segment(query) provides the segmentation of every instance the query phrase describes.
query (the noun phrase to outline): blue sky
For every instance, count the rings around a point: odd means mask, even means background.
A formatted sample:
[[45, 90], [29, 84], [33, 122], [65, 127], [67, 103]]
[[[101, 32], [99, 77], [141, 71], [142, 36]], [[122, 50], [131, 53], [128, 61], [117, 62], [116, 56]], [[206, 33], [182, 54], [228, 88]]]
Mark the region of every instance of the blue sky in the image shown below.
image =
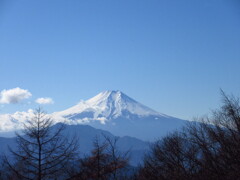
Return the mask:
[[39, 1], [25, 0], [0, 0], [0, 91], [7, 90], [18, 87], [32, 93], [16, 103], [0, 103], [0, 113], [9, 113], [25, 110], [39, 106], [35, 103], [36, 98], [47, 97], [52, 98], [54, 104], [44, 105], [44, 109], [49, 112], [62, 110], [74, 105], [82, 99], [86, 100], [104, 90], [120, 90], [140, 102], [160, 112], [177, 117], [187, 119], [209, 113], [211, 109], [219, 107], [221, 100], [220, 87], [228, 94], [240, 95], [240, 4], [239, 0], [106, 0], [43, 0]]

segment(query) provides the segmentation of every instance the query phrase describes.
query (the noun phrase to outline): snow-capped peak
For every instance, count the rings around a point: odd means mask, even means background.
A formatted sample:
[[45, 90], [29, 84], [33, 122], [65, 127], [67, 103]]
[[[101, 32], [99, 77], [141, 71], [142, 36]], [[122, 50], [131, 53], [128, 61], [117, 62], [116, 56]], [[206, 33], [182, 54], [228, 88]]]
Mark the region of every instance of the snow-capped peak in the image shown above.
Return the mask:
[[104, 110], [109, 110], [112, 116], [117, 117], [121, 115], [122, 115], [123, 111], [126, 111], [136, 115], [143, 116], [149, 115], [153, 115], [160, 114], [155, 111], [139, 103], [126, 95], [120, 91], [105, 91], [101, 93], [100, 93], [94, 97], [86, 101], [86, 103], [92, 106], [96, 106], [100, 107]]
[[[70, 108], [60, 112], [56, 112], [48, 115], [56, 122], [63, 122], [69, 124], [87, 124], [92, 126], [96, 128], [107, 130], [115, 134], [122, 136], [126, 135], [130, 135], [134, 137], [145, 137], [145, 132], [152, 134], [152, 138], [153, 137], [160, 132], [165, 132], [170, 129], [173, 129], [183, 122], [173, 117], [161, 114], [145, 106], [129, 97], [125, 94], [120, 91], [104, 91], [93, 97], [85, 101], [82, 101], [76, 105]], [[33, 110], [29, 110], [28, 112], [17, 112], [13, 114], [0, 114], [0, 132], [22, 129], [23, 127], [23, 123], [29, 120], [33, 117]], [[159, 127], [162, 127], [162, 131], [159, 132]]]
[[126, 95], [120, 91], [105, 91], [100, 93], [92, 98], [86, 101], [81, 101], [79, 104], [59, 113], [63, 116], [69, 116], [67, 117], [74, 115], [76, 118], [76, 114], [86, 113], [91, 114], [92, 114], [92, 118], [96, 119], [97, 118], [114, 119], [124, 114], [122, 113], [130, 113], [134, 115], [140, 116], [159, 115], [157, 116], [162, 115], [157, 112], [139, 103]]
[[90, 99], [86, 101], [88, 103], [94, 105], [100, 105], [104, 102], [109, 101], [114, 101], [120, 98], [121, 98], [122, 92], [118, 91], [106, 91], [102, 92]]

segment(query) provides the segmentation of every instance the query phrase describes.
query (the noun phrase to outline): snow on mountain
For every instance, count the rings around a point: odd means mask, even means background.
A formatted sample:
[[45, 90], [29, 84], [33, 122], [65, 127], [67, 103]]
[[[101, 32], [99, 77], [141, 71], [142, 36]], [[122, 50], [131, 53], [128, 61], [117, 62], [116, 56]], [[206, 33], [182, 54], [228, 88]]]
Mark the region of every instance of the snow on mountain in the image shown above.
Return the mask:
[[127, 135], [145, 140], [153, 140], [164, 135], [169, 132], [181, 127], [186, 121], [162, 114], [155, 111], [145, 106], [131, 98], [119, 91], [105, 91], [86, 101], [82, 101], [77, 105], [63, 111], [54, 113], [53, 114], [54, 119], [62, 119], [69, 124], [87, 124], [100, 129], [106, 130], [116, 135], [123, 136]]
[[156, 116], [161, 116], [168, 117], [165, 115], [157, 112], [143, 105], [132, 99], [123, 93], [119, 91], [106, 91], [100, 93], [94, 97], [86, 101], [82, 101], [77, 105], [63, 111], [59, 112], [53, 113], [53, 115], [56, 119], [60, 117], [64, 117], [67, 119], [75, 120], [81, 123], [88, 123], [89, 121], [96, 120], [103, 124], [110, 120], [115, 119], [122, 116], [126, 116], [126, 113], [133, 114], [133, 115], [141, 117], [153, 115]]
[[[115, 135], [122, 136], [126, 136], [126, 135], [138, 138], [145, 140], [153, 140], [164, 135], [169, 132], [181, 127], [186, 121], [162, 114], [155, 111], [145, 106], [129, 97], [123, 93], [119, 91], [106, 91], [100, 93], [94, 97], [86, 101], [82, 101], [76, 105], [70, 108], [63, 111], [56, 112], [49, 115], [57, 122], [63, 122], [69, 124], [86, 124], [99, 129], [107, 130]], [[4, 131], [9, 131], [23, 128], [22, 127], [22, 124], [28, 120], [30, 120], [33, 115], [33, 110], [30, 110], [26, 112], [17, 112], [13, 114], [6, 114], [0, 115], [0, 134]]]

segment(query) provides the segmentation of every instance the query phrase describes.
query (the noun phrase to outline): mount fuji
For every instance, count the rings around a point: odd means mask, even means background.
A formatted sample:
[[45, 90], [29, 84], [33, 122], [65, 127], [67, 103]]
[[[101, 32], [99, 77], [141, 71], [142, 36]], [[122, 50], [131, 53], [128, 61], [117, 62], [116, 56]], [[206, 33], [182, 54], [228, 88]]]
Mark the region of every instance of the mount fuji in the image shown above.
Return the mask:
[[99, 129], [107, 130], [115, 135], [122, 136], [130, 136], [145, 140], [151, 141], [161, 137], [166, 134], [177, 129], [182, 127], [187, 121], [176, 118], [163, 114], [157, 112], [148, 107], [147, 107], [136, 101], [120, 91], [106, 91], [100, 93], [94, 97], [86, 101], [82, 101], [78, 104], [70, 108], [60, 112], [56, 112], [52, 114], [53, 118], [61, 121], [65, 120], [64, 121], [70, 124], [86, 124]]
[[[69, 138], [69, 134], [76, 135], [79, 139], [80, 148], [79, 151], [83, 154], [91, 152], [92, 148], [92, 142], [95, 137], [100, 137], [104, 134], [112, 138], [116, 137], [119, 138], [118, 148], [122, 152], [130, 151], [130, 164], [135, 166], [142, 162], [145, 153], [149, 152], [149, 143], [146, 141], [153, 141], [158, 139], [170, 132], [182, 127], [187, 121], [183, 120], [159, 113], [127, 96], [127, 95], [119, 91], [105, 91], [88, 100], [83, 101], [72, 107], [63, 111], [47, 114], [57, 123], [66, 123], [65, 135]], [[29, 110], [25, 112], [17, 112], [13, 114], [4, 114], [0, 115], [0, 153], [8, 153], [8, 145], [14, 149], [18, 148], [17, 146], [13, 131], [20, 130], [23, 128], [23, 123], [31, 119], [34, 115], [34, 110]]]
[[[83, 101], [72, 107], [63, 111], [57, 112], [48, 115], [54, 119], [56, 123], [61, 122], [71, 125], [83, 124], [84, 125], [89, 125], [95, 128], [105, 130], [110, 132], [115, 135], [120, 136], [129, 136], [137, 138], [144, 140], [151, 141], [158, 139], [170, 132], [182, 127], [187, 121], [183, 120], [160, 113], [149, 108], [136, 101], [120, 91], [106, 91], [100, 93], [89, 100]], [[29, 110], [26, 112], [17, 112], [13, 114], [4, 114], [0, 115], [0, 136], [11, 136], [12, 132], [23, 128], [23, 123], [30, 119], [34, 114], [34, 110]]]

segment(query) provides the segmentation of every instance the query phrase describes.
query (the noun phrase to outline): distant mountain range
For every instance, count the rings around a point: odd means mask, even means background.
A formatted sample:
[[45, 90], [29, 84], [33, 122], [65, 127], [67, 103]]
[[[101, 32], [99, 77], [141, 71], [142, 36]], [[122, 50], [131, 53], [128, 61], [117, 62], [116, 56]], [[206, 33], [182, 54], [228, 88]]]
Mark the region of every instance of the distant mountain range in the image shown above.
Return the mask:
[[[60, 112], [56, 112], [47, 115], [57, 122], [53, 127], [57, 126], [57, 123], [66, 123], [66, 131], [65, 129], [66, 136], [76, 134], [79, 139], [80, 148], [79, 149], [82, 155], [89, 153], [93, 147], [92, 143], [95, 137], [103, 137], [102, 134], [112, 138], [119, 136], [118, 145], [118, 149], [122, 152], [130, 151], [130, 161], [131, 165], [135, 166], [142, 162], [144, 154], [149, 150], [149, 141], [153, 141], [160, 138], [170, 132], [182, 127], [187, 121], [183, 120], [159, 113], [147, 107], [136, 101], [119, 91], [105, 91], [86, 101], [82, 101], [76, 105], [70, 108]], [[6, 114], [0, 115], [0, 154], [3, 152], [8, 153], [7, 145], [14, 149], [17, 148], [14, 135], [14, 131], [19, 131], [23, 128], [23, 123], [31, 119], [34, 115], [34, 110], [29, 110], [26, 112], [17, 112], [13, 114]]]
[[[122, 153], [127, 153], [128, 151], [130, 158], [130, 164], [134, 166], [136, 166], [142, 162], [144, 154], [149, 150], [149, 143], [132, 137], [127, 136], [121, 137], [117, 137], [110, 133], [106, 131], [98, 129], [96, 129], [90, 126], [86, 125], [66, 125], [65, 128], [64, 132], [63, 132], [66, 137], [72, 137], [74, 136], [78, 138], [80, 155], [84, 157], [86, 155], [90, 153], [90, 152], [93, 148], [93, 142], [95, 138], [98, 138], [102, 143], [104, 140], [104, 136], [105, 136], [111, 139], [118, 138], [117, 145], [117, 149]], [[17, 150], [17, 145], [15, 139], [15, 137], [9, 138], [4, 137], [0, 137], [0, 155], [4, 153], [8, 156], [10, 152], [9, 151], [8, 147], [10, 147], [14, 150]], [[60, 124], [56, 124], [51, 128], [54, 128]]]
[[[152, 141], [161, 137], [172, 131], [182, 127], [187, 121], [183, 120], [163, 114], [157, 112], [145, 106], [131, 98], [126, 95], [120, 91], [105, 91], [86, 101], [82, 101], [76, 105], [70, 108], [60, 112], [56, 112], [49, 115], [57, 122], [62, 122], [73, 125], [82, 124], [89, 125], [95, 128], [106, 130], [117, 136], [130, 136], [138, 138], [143, 140]], [[0, 115], [1, 120], [0, 123], [0, 136], [10, 134], [12, 130], [22, 129], [22, 122], [25, 122], [33, 116], [33, 111], [29, 110], [28, 112], [17, 112], [13, 114], [8, 114]]]

